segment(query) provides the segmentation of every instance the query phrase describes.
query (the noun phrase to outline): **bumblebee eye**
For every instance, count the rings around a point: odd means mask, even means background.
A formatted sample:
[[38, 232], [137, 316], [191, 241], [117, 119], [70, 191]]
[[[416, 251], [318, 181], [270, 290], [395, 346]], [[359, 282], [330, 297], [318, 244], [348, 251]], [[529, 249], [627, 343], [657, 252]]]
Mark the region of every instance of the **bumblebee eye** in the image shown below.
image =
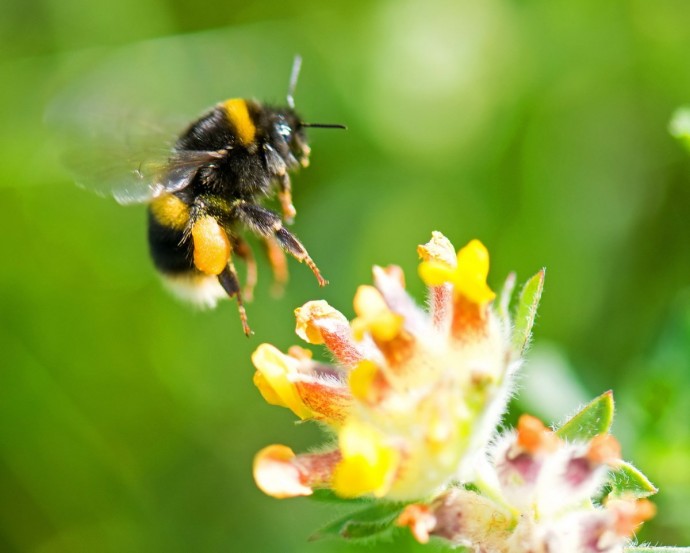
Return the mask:
[[289, 143], [292, 137], [292, 128], [285, 122], [281, 122], [277, 124], [277, 129], [278, 133], [282, 136], [287, 143]]

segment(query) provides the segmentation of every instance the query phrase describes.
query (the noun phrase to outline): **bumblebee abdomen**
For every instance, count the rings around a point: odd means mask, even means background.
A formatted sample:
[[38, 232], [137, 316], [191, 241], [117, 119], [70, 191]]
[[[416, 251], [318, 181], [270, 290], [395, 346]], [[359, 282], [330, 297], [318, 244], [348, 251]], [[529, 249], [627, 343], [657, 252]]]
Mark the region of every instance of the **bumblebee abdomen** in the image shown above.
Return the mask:
[[194, 269], [193, 256], [193, 245], [190, 238], [185, 232], [189, 219], [189, 208], [183, 201], [171, 194], [165, 194], [153, 200], [149, 206], [148, 227], [148, 236], [151, 256], [157, 269], [166, 274], [177, 274], [189, 271]]
[[151, 257], [156, 268], [161, 272], [167, 274], [177, 274], [189, 271], [194, 269], [193, 258], [193, 246], [191, 240], [181, 231], [161, 224], [149, 209], [148, 236]]
[[202, 250], [195, 252], [194, 241], [194, 232], [187, 231], [190, 220], [189, 206], [175, 195], [167, 194], [153, 200], [149, 206], [148, 215], [148, 237], [151, 257], [156, 268], [164, 278], [167, 288], [177, 296], [200, 307], [215, 307], [219, 299], [227, 298], [227, 293], [220, 284], [216, 275], [203, 273], [197, 266], [199, 253], [206, 257], [213, 256], [214, 250], [207, 245], [208, 240], [201, 242]]

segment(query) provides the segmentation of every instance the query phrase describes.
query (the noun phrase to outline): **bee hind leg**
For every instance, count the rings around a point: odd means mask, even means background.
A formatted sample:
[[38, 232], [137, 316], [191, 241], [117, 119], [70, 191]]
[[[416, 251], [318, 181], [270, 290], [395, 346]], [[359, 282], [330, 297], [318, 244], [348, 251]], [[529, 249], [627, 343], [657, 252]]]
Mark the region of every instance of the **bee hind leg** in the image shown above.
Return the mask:
[[232, 251], [246, 263], [246, 280], [243, 289], [243, 294], [246, 301], [251, 302], [253, 298], [253, 294], [257, 281], [257, 267], [253, 251], [247, 242], [239, 236], [231, 236]]
[[190, 230], [193, 244], [193, 264], [201, 273], [217, 276], [218, 281], [230, 298], [237, 296], [238, 309], [244, 333], [248, 336], [252, 333], [247, 322], [247, 318], [242, 299], [239, 281], [231, 256], [233, 249], [229, 236], [225, 229], [218, 223], [217, 219], [201, 211], [201, 215], [196, 214]]
[[273, 274], [273, 283], [271, 293], [276, 297], [282, 296], [284, 289], [289, 277], [286, 255], [283, 250], [275, 238], [271, 237], [267, 237], [262, 240], [267, 258]]
[[218, 275], [218, 280], [220, 284], [227, 293], [229, 297], [236, 297], [240, 319], [244, 332], [247, 337], [251, 336], [252, 332], [248, 324], [247, 317], [242, 298], [241, 288], [236, 270], [233, 263], [229, 262], [225, 269]]

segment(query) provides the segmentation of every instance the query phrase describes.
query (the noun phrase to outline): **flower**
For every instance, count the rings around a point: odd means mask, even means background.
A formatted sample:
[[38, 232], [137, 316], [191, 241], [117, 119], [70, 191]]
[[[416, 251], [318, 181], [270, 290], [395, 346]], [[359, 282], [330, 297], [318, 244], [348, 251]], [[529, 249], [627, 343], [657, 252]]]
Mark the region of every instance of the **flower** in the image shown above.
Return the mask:
[[508, 432], [499, 438], [486, 454], [483, 478], [488, 485], [483, 492], [459, 488], [449, 489], [428, 503], [407, 505], [397, 520], [398, 525], [409, 527], [418, 541], [425, 543], [433, 536], [440, 537], [455, 545], [493, 553], [522, 553], [530, 551], [557, 551], [561, 553], [622, 553], [636, 529], [655, 514], [654, 504], [631, 496], [614, 498], [598, 505], [594, 500], [602, 491], [609, 469], [620, 464], [620, 446], [610, 434], [600, 434], [587, 441], [565, 442], [536, 418], [522, 415], [516, 431]]
[[[354, 297], [355, 318], [351, 321], [324, 301], [311, 301], [295, 311], [297, 334], [308, 343], [325, 345], [334, 358], [334, 364], [318, 363], [307, 350], [294, 345], [286, 354], [265, 343], [254, 352], [255, 383], [268, 403], [289, 408], [301, 419], [319, 421], [333, 437], [322, 450], [298, 455], [285, 445], [269, 445], [255, 457], [254, 476], [260, 490], [276, 498], [304, 496], [324, 488], [345, 499], [364, 496], [381, 500], [372, 507], [381, 519], [372, 524], [372, 510], [364, 510], [362, 527], [378, 532], [395, 524], [409, 529], [418, 541], [425, 544], [433, 537], [482, 553], [622, 553], [639, 525], [653, 516], [656, 509], [645, 497], [657, 491], [644, 475], [621, 460], [620, 445], [608, 432], [613, 418], [613, 400], [611, 392], [600, 395], [555, 432], [533, 416], [522, 415], [515, 430], [499, 433], [497, 428], [514, 387], [514, 378], [530, 335], [543, 285], [543, 270], [524, 285], [512, 317], [508, 312], [515, 276], [509, 276], [499, 299], [487, 283], [490, 256], [482, 243], [474, 239], [457, 252], [442, 234], [435, 232], [429, 242], [419, 247], [419, 275], [428, 287], [428, 311], [421, 309], [406, 292], [403, 271], [397, 266], [373, 267], [374, 286], [359, 286]], [[346, 536], [357, 515], [345, 521], [340, 535]]]
[[[295, 311], [297, 333], [306, 343], [326, 345], [336, 362], [332, 365], [315, 362], [308, 351], [293, 346], [285, 355], [270, 344], [262, 344], [251, 357], [256, 368], [255, 383], [268, 403], [290, 408], [300, 419], [316, 419], [337, 436], [333, 445], [323, 452], [295, 456], [286, 446], [270, 446], [258, 454], [253, 474], [260, 488], [273, 497], [308, 495], [316, 488], [329, 488], [342, 497], [369, 496], [406, 501], [435, 496], [454, 482], [474, 480], [476, 467], [491, 440], [513, 389], [513, 376], [520, 365], [523, 341], [515, 339], [516, 327], [528, 335], [532, 320], [519, 326], [493, 304], [496, 296], [487, 283], [490, 256], [482, 243], [475, 239], [457, 252], [442, 233], [434, 232], [430, 241], [417, 249], [422, 260], [418, 272], [429, 289], [429, 312], [419, 307], [406, 291], [403, 271], [397, 266], [373, 267], [374, 286], [359, 286], [354, 297], [355, 318], [351, 321], [324, 301], [311, 301]], [[537, 276], [540, 290], [543, 272]]]

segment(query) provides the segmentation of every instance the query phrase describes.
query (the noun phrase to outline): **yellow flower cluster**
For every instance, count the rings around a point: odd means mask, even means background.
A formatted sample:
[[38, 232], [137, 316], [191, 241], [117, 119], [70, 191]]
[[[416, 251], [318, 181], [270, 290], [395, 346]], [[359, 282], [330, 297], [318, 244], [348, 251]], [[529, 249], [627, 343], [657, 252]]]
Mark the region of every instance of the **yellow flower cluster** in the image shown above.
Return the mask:
[[[419, 247], [419, 275], [428, 287], [428, 310], [421, 309], [406, 292], [404, 275], [399, 267], [373, 267], [374, 286], [360, 286], [354, 297], [354, 317], [351, 321], [324, 301], [311, 301], [295, 311], [297, 335], [310, 344], [324, 344], [336, 362], [332, 365], [315, 361], [309, 351], [295, 345], [285, 353], [266, 343], [254, 352], [255, 382], [267, 402], [291, 409], [300, 419], [320, 421], [334, 437], [322, 451], [297, 455], [285, 445], [270, 445], [257, 454], [254, 465], [254, 479], [264, 492], [278, 499], [310, 494], [323, 487], [346, 499], [367, 496], [389, 500], [381, 503], [396, 510], [386, 523], [409, 528], [416, 539], [424, 544], [433, 536], [469, 550], [502, 553], [557, 551], [561, 553], [623, 553], [640, 524], [654, 515], [655, 507], [645, 498], [656, 490], [641, 473], [620, 459], [620, 446], [608, 433], [614, 410], [611, 393], [601, 395], [555, 432], [534, 417], [522, 416], [516, 430], [499, 434], [497, 428], [513, 388], [513, 377], [521, 362], [521, 354], [529, 338], [543, 283], [543, 271], [531, 278], [523, 288], [513, 317], [508, 314], [514, 276], [509, 276], [499, 301], [487, 283], [490, 256], [482, 243], [474, 239], [457, 252], [443, 235], [434, 232], [430, 241]], [[610, 477], [610, 471], [621, 471], [617, 478]]]
[[300, 419], [318, 420], [337, 435], [336, 446], [319, 453], [296, 455], [286, 446], [269, 446], [257, 454], [254, 467], [255, 480], [262, 490], [275, 497], [307, 495], [317, 488], [329, 488], [342, 497], [374, 496], [405, 501], [429, 496], [456, 480], [471, 480], [477, 460], [491, 439], [510, 396], [512, 377], [519, 365], [521, 352], [514, 347], [512, 322], [493, 307], [494, 293], [488, 285], [489, 255], [483, 244], [475, 239], [457, 252], [441, 233], [433, 233], [431, 241], [417, 248], [421, 259], [419, 273], [429, 290], [429, 312], [420, 308], [405, 290], [404, 274], [398, 266], [374, 267], [374, 286], [360, 286], [354, 297], [355, 318], [351, 321], [324, 301], [313, 301], [296, 310], [296, 333], [310, 344], [324, 344], [338, 363], [330, 365], [315, 361], [308, 351], [294, 345], [286, 354], [268, 344], [261, 344], [251, 358], [257, 370], [254, 381], [267, 402], [291, 409]]

